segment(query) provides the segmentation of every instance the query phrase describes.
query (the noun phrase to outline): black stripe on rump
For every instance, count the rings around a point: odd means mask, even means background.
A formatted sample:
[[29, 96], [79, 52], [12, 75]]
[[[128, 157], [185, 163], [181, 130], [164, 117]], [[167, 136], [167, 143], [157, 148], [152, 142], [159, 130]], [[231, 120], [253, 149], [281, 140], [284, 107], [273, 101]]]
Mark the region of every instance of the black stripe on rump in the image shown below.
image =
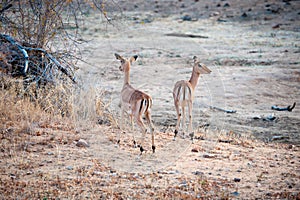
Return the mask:
[[149, 105], [150, 105], [149, 100], [150, 99], [146, 99], [147, 106], [145, 111], [148, 111]]
[[141, 101], [139, 112], [141, 112], [143, 106], [144, 100], [143, 98]]
[[180, 96], [179, 96], [181, 88], [181, 86], [180, 86], [177, 91], [177, 99], [180, 100]]
[[191, 97], [192, 91], [191, 93], [191, 89], [188, 85], [189, 93], [189, 99], [193, 98]]
[[185, 100], [186, 87], [187, 86], [184, 86], [183, 91], [183, 100]]

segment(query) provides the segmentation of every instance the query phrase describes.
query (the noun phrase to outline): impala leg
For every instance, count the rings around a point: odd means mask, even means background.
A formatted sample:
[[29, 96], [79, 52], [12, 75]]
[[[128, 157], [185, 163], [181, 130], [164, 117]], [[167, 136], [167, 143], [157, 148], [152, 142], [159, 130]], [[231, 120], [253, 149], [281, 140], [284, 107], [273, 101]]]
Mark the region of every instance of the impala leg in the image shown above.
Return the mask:
[[179, 125], [180, 125], [181, 115], [179, 107], [178, 102], [175, 102], [175, 106], [177, 115], [177, 122], [174, 133], [174, 140], [173, 138], [174, 142], [178, 133]]
[[142, 131], [142, 138], [140, 144], [141, 145], [138, 145], [140, 148], [141, 155], [143, 153], [144, 149], [142, 146], [145, 136], [147, 130], [146, 129], [145, 125], [142, 120], [142, 116], [140, 115], [138, 115], [136, 119], [137, 119], [137, 123], [140, 128]]
[[145, 114], [146, 119], [150, 127], [151, 136], [152, 142], [152, 150], [154, 154], [155, 152], [155, 148], [157, 147], [155, 147], [154, 132], [154, 127], [151, 119], [151, 115], [150, 111], [147, 111]]
[[183, 139], [185, 136], [185, 130], [186, 126], [185, 111], [185, 106], [182, 106], [182, 120], [181, 127], [183, 131]]
[[121, 143], [120, 142], [120, 137], [121, 133], [123, 130], [124, 115], [124, 108], [125, 107], [121, 106], [121, 114], [120, 129], [121, 129], [118, 136], [117, 144]]
[[132, 133], [134, 131], [134, 127], [133, 114], [130, 114], [130, 119], [131, 123]]
[[191, 138], [191, 139], [193, 143], [194, 134], [192, 124], [192, 117], [193, 119], [192, 115], [193, 105], [191, 101], [189, 101], [188, 105], [189, 119], [189, 124], [188, 129], [189, 135]]

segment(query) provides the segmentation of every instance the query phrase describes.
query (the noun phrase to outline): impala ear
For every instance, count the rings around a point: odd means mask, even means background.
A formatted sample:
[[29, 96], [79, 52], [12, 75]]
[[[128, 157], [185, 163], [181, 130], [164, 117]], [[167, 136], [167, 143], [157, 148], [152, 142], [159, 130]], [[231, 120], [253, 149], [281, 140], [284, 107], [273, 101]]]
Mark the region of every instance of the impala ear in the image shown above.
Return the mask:
[[200, 62], [197, 56], [195, 56], [193, 57], [194, 63], [199, 63]]
[[120, 60], [124, 60], [124, 58], [118, 54], [116, 52], [115, 55], [116, 59]]
[[131, 64], [134, 60], [135, 62], [138, 57], [138, 55], [135, 55], [131, 57], [130, 60]]

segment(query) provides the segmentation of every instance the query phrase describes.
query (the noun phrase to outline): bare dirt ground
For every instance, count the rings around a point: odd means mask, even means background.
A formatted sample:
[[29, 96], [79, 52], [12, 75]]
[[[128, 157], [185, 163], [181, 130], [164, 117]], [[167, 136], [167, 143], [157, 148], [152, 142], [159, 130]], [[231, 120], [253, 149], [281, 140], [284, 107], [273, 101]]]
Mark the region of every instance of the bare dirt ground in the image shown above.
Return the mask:
[[[88, 63], [81, 63], [78, 75], [86, 90], [93, 89], [104, 102], [114, 119], [119, 122], [119, 97], [123, 82], [123, 74], [118, 70], [119, 63], [114, 56], [114, 52], [126, 56], [139, 55], [138, 59], [131, 67], [131, 82], [133, 86], [150, 94], [153, 99], [152, 117], [156, 128], [156, 138], [157, 152], [152, 154], [150, 148], [150, 133], [145, 140], [146, 153], [139, 157], [139, 150], [134, 148], [131, 139], [134, 133], [138, 138], [141, 134], [138, 129], [132, 132], [129, 127], [121, 134], [121, 147], [115, 147], [117, 135], [120, 131], [116, 125], [106, 118], [101, 118], [101, 123], [85, 129], [79, 125], [76, 133], [53, 129], [43, 132], [42, 136], [30, 139], [34, 144], [22, 163], [12, 160], [5, 161], [12, 177], [26, 177], [30, 180], [40, 176], [40, 181], [58, 179], [55, 183], [65, 191], [69, 191], [71, 198], [162, 198], [183, 198], [194, 199], [198, 198], [263, 199], [300, 199], [300, 181], [300, 67], [299, 57], [300, 49], [300, 17], [298, 1], [234, 1], [161, 1], [150, 2], [138, 1], [122, 2], [118, 3], [123, 12], [109, 12], [110, 22], [104, 22], [100, 16], [92, 16], [83, 31], [84, 37], [91, 41], [83, 47], [83, 55]], [[193, 127], [196, 133], [194, 145], [190, 140], [179, 137], [176, 141], [172, 141], [176, 117], [172, 96], [172, 90], [176, 80], [189, 79], [192, 68], [192, 59], [195, 54], [212, 70], [211, 74], [201, 76], [195, 92]], [[271, 106], [276, 105], [285, 107], [296, 102], [296, 106], [292, 112], [271, 110]], [[79, 148], [72, 142], [80, 138], [86, 139], [90, 146], [86, 148]], [[56, 143], [51, 147], [43, 145], [42, 140], [56, 133], [51, 143]], [[39, 160], [33, 169], [26, 169], [26, 159]], [[213, 106], [238, 111], [230, 114], [209, 107]], [[68, 180], [76, 180], [75, 185], [61, 186]], [[81, 193], [75, 195], [72, 190], [82, 188]], [[49, 196], [56, 191], [58, 197], [60, 189], [48, 191]], [[184, 38], [167, 34], [184, 34]], [[40, 191], [40, 198], [47, 192]], [[271, 115], [274, 119], [268, 120]]]

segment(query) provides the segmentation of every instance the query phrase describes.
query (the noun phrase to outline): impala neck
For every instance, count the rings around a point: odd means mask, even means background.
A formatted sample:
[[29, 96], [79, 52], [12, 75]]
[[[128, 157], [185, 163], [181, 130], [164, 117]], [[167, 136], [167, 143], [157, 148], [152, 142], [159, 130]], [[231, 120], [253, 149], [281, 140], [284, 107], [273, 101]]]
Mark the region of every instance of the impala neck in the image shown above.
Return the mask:
[[125, 74], [124, 79], [124, 85], [129, 84], [130, 84], [130, 77], [129, 70], [127, 71], [125, 71], [124, 76]]
[[196, 86], [197, 85], [200, 74], [196, 72], [193, 70], [191, 77], [189, 81], [193, 88], [194, 90]]

